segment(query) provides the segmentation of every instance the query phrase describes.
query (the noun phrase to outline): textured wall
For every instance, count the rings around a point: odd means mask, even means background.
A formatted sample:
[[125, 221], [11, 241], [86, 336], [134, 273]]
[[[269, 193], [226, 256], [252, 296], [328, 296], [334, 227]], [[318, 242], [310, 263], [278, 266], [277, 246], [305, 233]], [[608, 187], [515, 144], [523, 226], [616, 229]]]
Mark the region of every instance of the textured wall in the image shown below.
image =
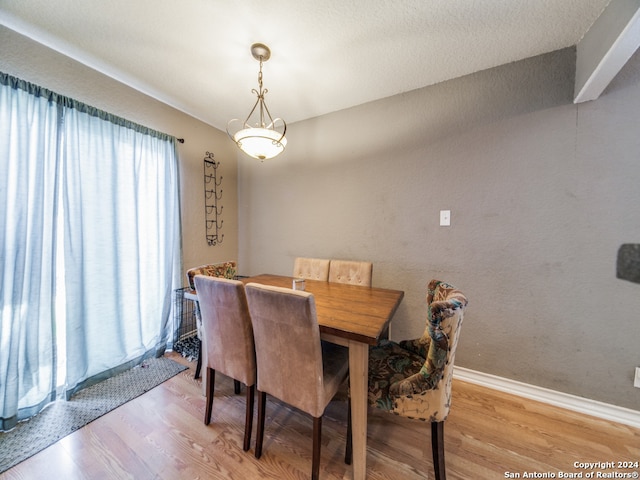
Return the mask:
[[[178, 144], [180, 162], [181, 208], [183, 235], [183, 266], [187, 268], [210, 262], [237, 258], [237, 168], [235, 148], [225, 134], [203, 123], [60, 54], [26, 38], [0, 25], [0, 71], [4, 72], [156, 130], [186, 139], [184, 144]], [[203, 181], [203, 159], [207, 151], [213, 152], [216, 160], [221, 161], [220, 171], [223, 177], [223, 225], [224, 241], [220, 246], [211, 247], [206, 244]]]
[[[637, 113], [640, 109], [640, 57], [637, 53], [599, 101], [572, 105], [575, 51], [566, 49], [289, 126], [289, 144], [283, 156], [263, 163], [241, 158], [239, 162], [240, 261], [247, 273], [273, 272], [288, 274], [297, 255], [374, 261], [373, 285], [405, 290], [405, 298], [393, 322], [392, 335], [396, 340], [420, 335], [425, 325], [425, 285], [433, 277], [455, 283], [470, 299], [456, 362], [464, 367], [613, 404], [640, 410], [640, 390], [633, 388], [633, 368], [640, 364], [640, 286], [616, 278], [616, 256], [620, 245], [640, 240], [640, 139]], [[451, 209], [452, 227], [438, 227], [440, 209]]]

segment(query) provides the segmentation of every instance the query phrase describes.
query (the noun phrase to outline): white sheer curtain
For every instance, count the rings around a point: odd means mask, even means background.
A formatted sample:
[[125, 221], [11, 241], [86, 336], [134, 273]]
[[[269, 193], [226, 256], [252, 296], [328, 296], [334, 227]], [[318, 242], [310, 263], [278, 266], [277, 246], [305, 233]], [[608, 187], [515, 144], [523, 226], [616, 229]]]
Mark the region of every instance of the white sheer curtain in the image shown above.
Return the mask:
[[[0, 217], [6, 227], [2, 233], [1, 291], [0, 408], [3, 429], [11, 428], [16, 422], [33, 414], [54, 397], [56, 384], [55, 372], [59, 362], [66, 361], [66, 395], [141, 361], [144, 357], [162, 354], [170, 336], [171, 291], [180, 287], [180, 231], [177, 159], [174, 138], [142, 127], [0, 73]], [[55, 330], [64, 332], [66, 358], [56, 354]]]
[[63, 190], [63, 208], [66, 217], [64, 234], [67, 335], [67, 384], [71, 389], [80, 381], [101, 379], [102, 373], [148, 354], [163, 350], [167, 340], [172, 290], [180, 286], [171, 281], [174, 273], [179, 272], [179, 225], [175, 144], [72, 108], [65, 110], [62, 162], [68, 184]]
[[19, 419], [33, 415], [54, 398], [56, 385], [55, 373], [54, 316], [54, 266], [56, 225], [54, 219], [57, 211], [55, 190], [58, 171], [56, 152], [58, 137], [58, 107], [47, 98], [34, 95], [25, 84], [11, 78], [12, 83], [5, 85], [0, 82], [0, 336], [0, 428], [11, 429]]

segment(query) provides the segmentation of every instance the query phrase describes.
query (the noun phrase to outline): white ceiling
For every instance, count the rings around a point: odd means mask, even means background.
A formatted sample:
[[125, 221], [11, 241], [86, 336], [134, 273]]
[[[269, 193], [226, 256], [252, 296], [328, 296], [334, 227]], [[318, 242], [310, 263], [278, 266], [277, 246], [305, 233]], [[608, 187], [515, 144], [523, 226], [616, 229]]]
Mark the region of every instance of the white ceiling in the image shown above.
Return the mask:
[[264, 85], [269, 91], [265, 98], [272, 114], [290, 123], [350, 107], [577, 44], [604, 10], [610, 0], [196, 0], [0, 0], [0, 23], [222, 130], [232, 117], [246, 117], [256, 98], [250, 90], [257, 87], [258, 62], [251, 56], [250, 45], [259, 41], [271, 47], [272, 57], [263, 67]]

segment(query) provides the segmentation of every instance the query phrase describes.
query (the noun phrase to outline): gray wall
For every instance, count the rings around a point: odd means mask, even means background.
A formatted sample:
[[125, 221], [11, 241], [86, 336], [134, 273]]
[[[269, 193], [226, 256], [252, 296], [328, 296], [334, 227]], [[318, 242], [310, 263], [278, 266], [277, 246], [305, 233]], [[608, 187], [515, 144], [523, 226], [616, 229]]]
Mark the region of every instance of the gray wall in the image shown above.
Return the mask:
[[[239, 157], [239, 259], [244, 273], [272, 272], [290, 275], [296, 255], [374, 261], [374, 285], [405, 290], [405, 298], [393, 321], [392, 335], [395, 340], [420, 336], [426, 319], [425, 286], [432, 277], [455, 283], [470, 299], [456, 361], [459, 366], [625, 407], [640, 410], [640, 389], [633, 387], [634, 367], [640, 365], [640, 285], [616, 279], [616, 254], [622, 243], [640, 243], [640, 57], [637, 53], [599, 100], [579, 105], [572, 105], [576, 50], [567, 49], [288, 126], [288, 148], [282, 156], [263, 163]], [[452, 227], [438, 227], [440, 209], [451, 209]]]
[[[238, 238], [237, 213], [237, 177], [236, 148], [224, 133], [175, 109], [118, 82], [0, 25], [0, 71], [4, 72], [156, 130], [186, 139], [184, 144], [178, 144], [181, 188], [181, 214], [184, 269], [207, 263], [237, 258]], [[221, 162], [219, 170], [223, 178], [223, 243], [214, 247], [207, 245], [205, 234], [205, 222], [203, 180], [203, 159], [207, 151], [214, 153], [215, 159]], [[181, 275], [185, 284], [185, 276]]]

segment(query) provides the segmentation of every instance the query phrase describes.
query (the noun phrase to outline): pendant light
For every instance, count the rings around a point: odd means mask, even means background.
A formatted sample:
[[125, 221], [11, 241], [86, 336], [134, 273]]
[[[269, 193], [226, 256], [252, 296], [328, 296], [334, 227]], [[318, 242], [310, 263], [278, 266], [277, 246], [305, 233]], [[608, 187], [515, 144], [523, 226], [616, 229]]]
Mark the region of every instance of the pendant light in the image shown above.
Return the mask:
[[[285, 138], [286, 128], [286, 122], [280, 118], [273, 119], [264, 100], [264, 95], [269, 91], [263, 87], [262, 76], [262, 63], [268, 61], [271, 55], [270, 49], [265, 45], [260, 43], [256, 43], [251, 46], [252, 55], [260, 64], [258, 76], [258, 90], [252, 88], [252, 93], [257, 94], [257, 99], [247, 118], [242, 122], [238, 119], [233, 119], [228, 122], [227, 129], [228, 135], [241, 150], [251, 157], [261, 160], [273, 158], [283, 152], [288, 140]], [[233, 129], [236, 133], [231, 133]]]

